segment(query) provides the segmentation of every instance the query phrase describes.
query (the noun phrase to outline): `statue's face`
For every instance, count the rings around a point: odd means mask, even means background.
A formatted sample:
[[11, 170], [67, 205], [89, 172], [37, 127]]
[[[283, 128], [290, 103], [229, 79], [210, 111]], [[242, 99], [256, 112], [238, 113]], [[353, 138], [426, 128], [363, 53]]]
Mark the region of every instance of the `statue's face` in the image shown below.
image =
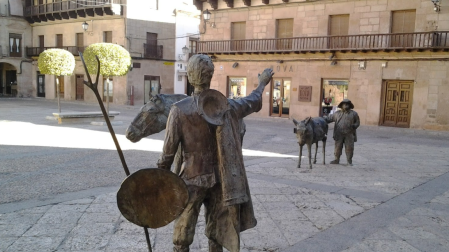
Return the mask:
[[342, 106], [342, 110], [345, 111], [346, 111], [350, 110], [350, 105], [348, 103], [344, 103]]

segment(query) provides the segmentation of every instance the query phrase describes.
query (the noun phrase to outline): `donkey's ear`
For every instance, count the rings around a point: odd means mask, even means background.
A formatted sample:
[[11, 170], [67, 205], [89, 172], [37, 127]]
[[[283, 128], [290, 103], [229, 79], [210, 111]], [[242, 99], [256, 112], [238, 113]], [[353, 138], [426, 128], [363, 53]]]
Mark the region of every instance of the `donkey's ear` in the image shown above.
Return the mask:
[[305, 119], [305, 123], [306, 125], [310, 122], [311, 118], [312, 117], [308, 117]]
[[298, 120], [297, 122], [294, 118], [293, 121], [296, 126], [298, 125]]

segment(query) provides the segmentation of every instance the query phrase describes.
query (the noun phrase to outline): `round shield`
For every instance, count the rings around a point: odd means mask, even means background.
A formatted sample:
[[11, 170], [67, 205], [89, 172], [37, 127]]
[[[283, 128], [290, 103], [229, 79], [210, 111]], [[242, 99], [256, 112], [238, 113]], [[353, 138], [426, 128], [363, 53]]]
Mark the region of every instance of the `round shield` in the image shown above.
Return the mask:
[[223, 94], [216, 90], [212, 89], [208, 89], [200, 93], [198, 100], [198, 113], [209, 123], [215, 125], [223, 125], [224, 121], [223, 115], [224, 117], [225, 112], [229, 110], [229, 104], [227, 98]]
[[184, 181], [174, 173], [163, 169], [155, 168], [142, 169], [128, 176], [122, 183], [117, 195], [117, 204], [120, 211], [125, 218], [131, 222], [139, 226], [151, 228], [157, 228], [162, 227], [168, 224], [178, 217], [182, 212], [187, 204], [189, 199], [189, 195], [187, 187]]

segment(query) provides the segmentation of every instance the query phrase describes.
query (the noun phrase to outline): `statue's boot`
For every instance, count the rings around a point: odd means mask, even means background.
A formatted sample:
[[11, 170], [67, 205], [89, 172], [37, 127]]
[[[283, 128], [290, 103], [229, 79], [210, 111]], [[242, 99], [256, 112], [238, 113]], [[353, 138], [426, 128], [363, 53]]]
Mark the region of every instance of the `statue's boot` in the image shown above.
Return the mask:
[[339, 160], [340, 162], [339, 158], [336, 157], [335, 160], [331, 161], [330, 164], [339, 164]]
[[189, 246], [175, 245], [173, 248], [173, 252], [189, 252]]
[[352, 159], [353, 154], [349, 152], [346, 153], [347, 158], [348, 166], [353, 166]]
[[209, 239], [209, 252], [223, 252], [223, 247], [221, 245], [214, 241]]

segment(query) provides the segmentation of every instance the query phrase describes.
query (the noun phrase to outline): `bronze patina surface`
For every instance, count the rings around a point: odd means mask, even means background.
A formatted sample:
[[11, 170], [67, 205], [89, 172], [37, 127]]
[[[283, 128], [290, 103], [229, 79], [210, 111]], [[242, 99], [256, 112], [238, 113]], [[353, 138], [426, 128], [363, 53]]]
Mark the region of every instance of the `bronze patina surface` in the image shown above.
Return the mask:
[[300, 168], [301, 163], [302, 151], [304, 145], [307, 144], [308, 152], [309, 164], [309, 168], [312, 169], [311, 153], [312, 155], [311, 147], [314, 143], [316, 144], [314, 160], [313, 163], [316, 164], [316, 159], [318, 148], [318, 142], [321, 141], [323, 142], [323, 164], [325, 164], [325, 151], [328, 129], [328, 125], [325, 119], [321, 117], [315, 117], [313, 118], [309, 117], [299, 122], [294, 119], [292, 120], [297, 127], [293, 130], [296, 134], [300, 148], [298, 166], [296, 167]]
[[128, 176], [123, 182], [117, 194], [117, 204], [120, 211], [125, 218], [131, 222], [142, 227], [155, 228], [163, 227], [173, 221], [184, 210], [189, 198], [187, 187], [182, 179], [173, 173], [162, 169], [153, 168], [142, 169]]
[[345, 146], [345, 149], [348, 165], [352, 166], [352, 161], [354, 150], [354, 144], [357, 140], [357, 136], [356, 131], [360, 124], [360, 120], [357, 112], [353, 111], [354, 107], [352, 103], [349, 99], [345, 99], [337, 106], [342, 109], [329, 117], [324, 117], [328, 123], [335, 122], [334, 131], [333, 137], [335, 141], [335, 160], [331, 161], [331, 164], [340, 164], [340, 157], [342, 153], [343, 145]]
[[[259, 85], [249, 96], [237, 99], [229, 99], [209, 100], [210, 97], [214, 97], [218, 91], [208, 91], [214, 71], [214, 66], [210, 57], [203, 55], [195, 55], [190, 58], [187, 68], [187, 74], [190, 82], [195, 88], [194, 94], [174, 104], [171, 109], [168, 117], [163, 151], [157, 167], [169, 170], [173, 162], [179, 145], [182, 145], [183, 159], [180, 173], [180, 177], [185, 181], [188, 187], [190, 198], [185, 210], [175, 221], [173, 239], [174, 251], [188, 252], [193, 240], [195, 229], [201, 206], [204, 205], [206, 222], [205, 233], [209, 240], [209, 252], [222, 252], [224, 247], [232, 252], [240, 252], [240, 232], [255, 226], [256, 222], [243, 160], [239, 120], [252, 113], [260, 110], [262, 106], [262, 96], [264, 88], [271, 80], [273, 73], [271, 69], [266, 69], [259, 77]], [[199, 102], [200, 97], [203, 102]]]

